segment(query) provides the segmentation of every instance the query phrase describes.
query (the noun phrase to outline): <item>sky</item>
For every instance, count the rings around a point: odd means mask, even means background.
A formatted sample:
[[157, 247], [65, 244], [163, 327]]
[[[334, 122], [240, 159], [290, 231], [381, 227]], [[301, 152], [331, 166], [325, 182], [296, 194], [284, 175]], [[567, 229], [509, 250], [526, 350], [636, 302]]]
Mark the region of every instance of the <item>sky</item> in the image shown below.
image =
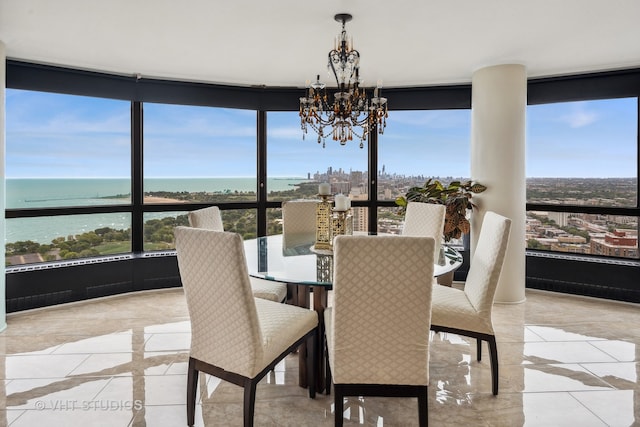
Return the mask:
[[[6, 177], [11, 178], [44, 177], [130, 177], [130, 103], [124, 101], [8, 89], [6, 99]], [[526, 177], [637, 177], [637, 98], [622, 99], [572, 102], [527, 107]], [[144, 103], [144, 172], [146, 177], [243, 177], [256, 175], [256, 115], [255, 111]], [[471, 110], [401, 111], [390, 110], [384, 134], [379, 136], [379, 164], [389, 174], [466, 177], [470, 175]], [[367, 150], [358, 148], [358, 141], [349, 141], [345, 147], [328, 138], [324, 149], [311, 129], [304, 141], [297, 112], [271, 112], [267, 114], [267, 168], [269, 177], [305, 177], [329, 168], [358, 171], [367, 170]]]

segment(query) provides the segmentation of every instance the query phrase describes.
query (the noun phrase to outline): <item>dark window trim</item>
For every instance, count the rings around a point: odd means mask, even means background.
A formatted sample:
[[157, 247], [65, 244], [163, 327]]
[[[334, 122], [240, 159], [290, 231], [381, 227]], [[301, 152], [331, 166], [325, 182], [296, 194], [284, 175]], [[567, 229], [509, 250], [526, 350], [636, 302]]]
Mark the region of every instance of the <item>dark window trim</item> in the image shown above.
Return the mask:
[[[588, 73], [577, 75], [532, 79], [528, 80], [528, 105], [534, 105], [578, 101], [587, 101], [618, 98], [635, 97], [638, 103], [637, 114], [636, 147], [637, 157], [636, 162], [637, 168], [636, 207], [612, 207], [550, 204], [538, 203], [526, 203], [526, 211], [541, 211], [594, 214], [632, 216], [640, 218], [640, 69], [630, 69], [606, 72]], [[549, 252], [548, 253], [562, 259], [567, 255], [560, 252]], [[599, 255], [580, 255], [597, 261]], [[628, 258], [609, 257], [614, 260], [628, 260]]]
[[[268, 202], [266, 195], [266, 123], [268, 111], [296, 111], [301, 88], [288, 88], [246, 87], [152, 79], [130, 75], [120, 75], [19, 61], [8, 59], [7, 64], [7, 88], [20, 89], [130, 101], [132, 113], [132, 205], [119, 206], [115, 209], [103, 206], [87, 208], [19, 209], [8, 209], [5, 217], [10, 218], [109, 212], [132, 212], [132, 242], [134, 253], [142, 250], [142, 218], [144, 213], [195, 209], [202, 204], [179, 204], [145, 205], [142, 200], [143, 161], [143, 107], [145, 102], [257, 110], [258, 145], [257, 162], [258, 197], [256, 203], [220, 203], [220, 209], [258, 208], [258, 233], [266, 233], [266, 209], [280, 206], [279, 202]], [[385, 88], [385, 95], [393, 99], [393, 110], [450, 109], [467, 109], [471, 107], [471, 86], [467, 84], [459, 85], [410, 88]], [[377, 192], [373, 192], [370, 200], [353, 205], [367, 207], [375, 214], [370, 219], [370, 230], [375, 231], [376, 206], [378, 208]], [[373, 152], [368, 160], [370, 170], [377, 170], [377, 155]], [[377, 139], [375, 134], [370, 142], [370, 154], [377, 148]], [[370, 180], [369, 185], [375, 189], [378, 181]]]
[[526, 211], [539, 211], [562, 212], [574, 213], [597, 214], [611, 215], [630, 216], [640, 216], [640, 209], [633, 207], [611, 207], [595, 206], [573, 205], [545, 204], [526, 203]]
[[[151, 79], [112, 74], [11, 60], [7, 61], [7, 88], [121, 99], [132, 102], [132, 204], [129, 208], [101, 206], [92, 208], [8, 209], [5, 216], [11, 218], [85, 213], [132, 212], [132, 227], [141, 227], [142, 213], [187, 209], [198, 205], [181, 204], [179, 209], [177, 205], [143, 205], [142, 200], [143, 194], [138, 180], [142, 181], [142, 139], [143, 101], [228, 108], [256, 109], [257, 113], [258, 145], [258, 199], [255, 204], [221, 204], [221, 209], [258, 208], [258, 231], [264, 231], [260, 225], [266, 218], [264, 209], [278, 205], [266, 201], [265, 187], [260, 187], [260, 183], [266, 183], [266, 157], [261, 157], [260, 153], [266, 153], [266, 111], [295, 111], [300, 88], [246, 87]], [[532, 79], [528, 83], [528, 105], [546, 103], [634, 96], [640, 98], [640, 69], [626, 70]], [[392, 110], [449, 109], [467, 109], [471, 107], [471, 85], [462, 85], [385, 89], [385, 94], [393, 101]], [[527, 204], [527, 210], [545, 210], [563, 212], [605, 213], [612, 215], [640, 215], [639, 209], [610, 208], [558, 205]], [[370, 193], [370, 200], [364, 205], [370, 208], [390, 206], [387, 202], [377, 200], [377, 193]], [[377, 156], [373, 151], [376, 141], [370, 141], [369, 170], [377, 170]], [[134, 251], [141, 250], [141, 245], [134, 245]], [[374, 224], [370, 222], [370, 228], [374, 231]], [[640, 174], [640, 159], [637, 168]], [[371, 179], [369, 185], [375, 185]]]
[[142, 103], [138, 101], [133, 101], [131, 104], [131, 189], [132, 214], [131, 227], [132, 251], [135, 253], [143, 251], [144, 245], [144, 211], [143, 207], [144, 193], [143, 187], [144, 177], [144, 169], [143, 154], [144, 150], [143, 137], [144, 120]]
[[[265, 87], [235, 86], [154, 79], [142, 77], [111, 74], [40, 64], [31, 63], [9, 59], [6, 63], [6, 84], [8, 88], [30, 90], [133, 101], [243, 109], [265, 111], [298, 111], [302, 87]], [[467, 109], [471, 107], [471, 85], [462, 85], [407, 88], [392, 88], [384, 89], [385, 96], [393, 100], [392, 108], [396, 110], [425, 109]]]
[[640, 69], [630, 69], [617, 71], [590, 73], [553, 77], [529, 79], [527, 90], [528, 105], [533, 105], [549, 103], [618, 98], [640, 96]]
[[[126, 100], [132, 103], [132, 203], [124, 205], [106, 205], [90, 207], [70, 207], [31, 209], [9, 209], [5, 211], [5, 218], [35, 217], [40, 216], [130, 212], [134, 223], [140, 222], [145, 212], [186, 211], [208, 206], [202, 203], [145, 205], [142, 200], [142, 136], [143, 104], [147, 102], [255, 110], [257, 114], [256, 124], [258, 131], [258, 184], [266, 181], [266, 113], [272, 111], [296, 111], [302, 87], [245, 87], [165, 80], [73, 69], [8, 59], [6, 63], [6, 83], [9, 88]], [[73, 299], [90, 298], [99, 294], [180, 285], [174, 260], [168, 265], [164, 255], [133, 253], [137, 258], [116, 262], [117, 268], [108, 267], [109, 272], [124, 271], [133, 278], [113, 278], [113, 284], [103, 285], [104, 266], [112, 263], [87, 263], [85, 267], [61, 268], [53, 271], [67, 270], [59, 279], [61, 289], [74, 278], [77, 289], [87, 286], [86, 296], [74, 289]], [[532, 79], [528, 80], [528, 105], [548, 103], [626, 97], [640, 97], [640, 68], [626, 70]], [[443, 86], [383, 89], [392, 110], [471, 109], [471, 84]], [[573, 292], [582, 285], [565, 278], [562, 284], [556, 279], [571, 270], [565, 254], [549, 252], [542, 256], [527, 256], [527, 286], [539, 287], [552, 290]], [[526, 210], [598, 213], [616, 215], [640, 216], [638, 205], [634, 208], [592, 207], [560, 205], [526, 204]], [[20, 291], [20, 297], [33, 302], [39, 298], [21, 294], [30, 286], [57, 281], [48, 270], [43, 270], [44, 276], [29, 276], [35, 272], [9, 274], [7, 293]], [[280, 202], [268, 201], [262, 189], [258, 188], [256, 202], [220, 203], [220, 209], [257, 209], [259, 222], [266, 221], [266, 209], [280, 208]], [[601, 265], [613, 270], [603, 269], [594, 257], [594, 262], [603, 276], [601, 283], [585, 283], [585, 294], [607, 296], [607, 274], [617, 275], [617, 263]], [[395, 206], [394, 202], [377, 200], [377, 192], [370, 192], [370, 200], [353, 202], [354, 206], [366, 207], [377, 212], [378, 207]], [[634, 287], [638, 277], [637, 269], [618, 270]], [[631, 297], [627, 288], [627, 294], [616, 294], [611, 298], [638, 301], [637, 290]], [[369, 170], [378, 171], [376, 155], [369, 158]], [[66, 291], [61, 290], [49, 301], [58, 301]], [[51, 305], [37, 300], [33, 306]], [[142, 234], [141, 227], [137, 230], [132, 229], [132, 234]], [[370, 229], [375, 230], [377, 224], [370, 222]], [[75, 268], [82, 268], [82, 274], [76, 274]], [[89, 291], [96, 283], [100, 289]], [[258, 230], [265, 230], [266, 225], [258, 226]], [[138, 246], [133, 239], [134, 252]], [[637, 171], [640, 176], [640, 160]], [[51, 291], [48, 287], [41, 292]]]

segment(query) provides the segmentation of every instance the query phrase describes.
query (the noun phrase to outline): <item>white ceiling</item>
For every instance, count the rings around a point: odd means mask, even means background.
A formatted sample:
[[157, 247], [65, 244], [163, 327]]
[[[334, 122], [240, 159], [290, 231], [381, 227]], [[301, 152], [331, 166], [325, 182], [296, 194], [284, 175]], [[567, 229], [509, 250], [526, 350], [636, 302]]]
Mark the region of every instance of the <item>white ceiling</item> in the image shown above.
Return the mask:
[[367, 86], [374, 86], [380, 79], [386, 87], [416, 86], [470, 82], [473, 71], [484, 66], [506, 63], [525, 64], [529, 77], [548, 76], [635, 67], [640, 66], [640, 0], [415, 0], [393, 1], [369, 0], [328, 0], [317, 2], [292, 0], [0, 0], [0, 41], [5, 42], [7, 58], [129, 75], [231, 84], [302, 87], [317, 74], [329, 84], [326, 68], [327, 55], [341, 26], [332, 19], [336, 13], [350, 13], [355, 17], [346, 27], [361, 55], [361, 74]]

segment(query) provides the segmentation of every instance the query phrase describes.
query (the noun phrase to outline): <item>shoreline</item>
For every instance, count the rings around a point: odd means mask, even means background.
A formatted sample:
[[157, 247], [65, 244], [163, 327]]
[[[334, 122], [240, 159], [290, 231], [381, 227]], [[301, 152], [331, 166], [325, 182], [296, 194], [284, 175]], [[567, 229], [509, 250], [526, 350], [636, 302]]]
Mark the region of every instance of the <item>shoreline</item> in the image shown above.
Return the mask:
[[149, 196], [145, 195], [143, 199], [143, 203], [155, 204], [166, 203], [179, 203], [183, 204], [187, 202], [183, 200], [154, 196]]

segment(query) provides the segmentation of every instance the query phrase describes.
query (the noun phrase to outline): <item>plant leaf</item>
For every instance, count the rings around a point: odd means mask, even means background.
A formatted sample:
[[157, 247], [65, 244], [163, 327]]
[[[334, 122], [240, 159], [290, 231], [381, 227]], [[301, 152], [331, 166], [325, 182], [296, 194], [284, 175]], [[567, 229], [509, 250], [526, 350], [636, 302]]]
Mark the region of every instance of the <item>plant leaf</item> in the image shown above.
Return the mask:
[[396, 205], [403, 207], [406, 207], [408, 203], [405, 197], [403, 196], [398, 196], [395, 201]]
[[484, 192], [487, 188], [487, 187], [478, 183], [476, 183], [472, 185], [469, 190], [474, 193], [479, 193]]

